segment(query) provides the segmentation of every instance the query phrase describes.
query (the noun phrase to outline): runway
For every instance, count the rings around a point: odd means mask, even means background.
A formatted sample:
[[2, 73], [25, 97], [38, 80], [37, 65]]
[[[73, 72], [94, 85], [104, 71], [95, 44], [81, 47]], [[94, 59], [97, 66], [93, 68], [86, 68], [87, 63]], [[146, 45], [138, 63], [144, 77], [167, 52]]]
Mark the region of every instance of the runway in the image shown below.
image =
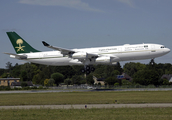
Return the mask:
[[84, 105], [86, 104], [72, 105], [31, 105], [15, 106], [0, 106], [0, 109], [85, 109], [100, 108], [98, 109], [103, 108], [107, 109], [112, 108], [146, 108], [155, 107], [153, 108], [158, 107], [156, 108], [161, 107], [172, 107], [172, 103], [148, 103], [146, 104], [90, 104]]
[[101, 91], [171, 91], [172, 89], [172, 88], [126, 88], [128, 89], [124, 88], [126, 89], [60, 89], [44, 90], [22, 90], [6, 91], [0, 91], [0, 94], [4, 94], [19, 93], [42, 93], [57, 92], [93, 92], [98, 91], [96, 92]]

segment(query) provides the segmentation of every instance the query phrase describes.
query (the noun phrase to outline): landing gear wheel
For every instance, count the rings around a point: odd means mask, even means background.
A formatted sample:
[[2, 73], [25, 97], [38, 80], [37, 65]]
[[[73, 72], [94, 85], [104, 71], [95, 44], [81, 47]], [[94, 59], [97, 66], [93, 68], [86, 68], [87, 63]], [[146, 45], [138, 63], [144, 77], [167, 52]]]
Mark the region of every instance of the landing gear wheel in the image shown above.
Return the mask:
[[85, 68], [81, 69], [82, 74], [83, 73], [86, 73], [87, 75], [90, 74], [90, 73], [95, 71], [95, 68], [92, 66], [85, 66]]
[[90, 66], [86, 66], [86, 70], [89, 71], [90, 70]]
[[84, 68], [80, 70], [82, 71], [80, 72], [85, 73], [85, 69]]
[[86, 75], [89, 75], [90, 73], [91, 72], [87, 70], [86, 73]]
[[93, 67], [91, 67], [91, 71], [94, 72], [95, 70], [95, 68]]

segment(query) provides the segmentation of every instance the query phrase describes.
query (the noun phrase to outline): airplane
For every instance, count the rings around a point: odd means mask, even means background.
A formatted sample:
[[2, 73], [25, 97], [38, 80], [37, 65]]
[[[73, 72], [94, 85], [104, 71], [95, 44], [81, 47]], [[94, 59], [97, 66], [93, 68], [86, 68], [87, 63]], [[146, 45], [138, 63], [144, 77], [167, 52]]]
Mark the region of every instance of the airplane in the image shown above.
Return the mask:
[[81, 71], [84, 73], [88, 74], [96, 69], [92, 66], [95, 65], [100, 64], [115, 65], [119, 62], [122, 61], [141, 60], [145, 59], [149, 59], [153, 62], [154, 58], [162, 56], [170, 52], [170, 49], [165, 47], [164, 45], [156, 44], [144, 44], [146, 43], [140, 44], [135, 44], [133, 45], [127, 44], [120, 46], [97, 47], [93, 48], [73, 49], [68, 49], [49, 45], [46, 41], [42, 41], [43, 45], [49, 48], [53, 49], [53, 51], [46, 51], [44, 52], [37, 50], [31, 46], [22, 38], [15, 32], [7, 32], [7, 34], [16, 52], [16, 54], [12, 53], [4, 53], [10, 55], [11, 58], [15, 58], [21, 60], [23, 60], [34, 63], [47, 65], [54, 66], [78, 65], [84, 65], [83, 69]]

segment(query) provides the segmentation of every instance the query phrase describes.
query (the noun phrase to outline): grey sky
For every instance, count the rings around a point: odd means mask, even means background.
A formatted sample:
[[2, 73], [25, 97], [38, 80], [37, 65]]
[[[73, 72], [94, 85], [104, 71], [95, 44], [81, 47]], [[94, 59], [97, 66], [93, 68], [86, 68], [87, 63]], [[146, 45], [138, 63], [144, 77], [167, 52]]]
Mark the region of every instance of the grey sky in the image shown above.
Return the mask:
[[[47, 48], [42, 45], [41, 41], [46, 41], [52, 45], [67, 48], [82, 48], [107, 46], [116, 45], [130, 44], [147, 43], [154, 43], [163, 44], [172, 50], [172, 40], [171, 42], [172, 34], [172, 18], [171, 14], [172, 8], [172, 0], [1, 0], [0, 3], [0, 38], [1, 42], [0, 47], [1, 56], [0, 61], [0, 68], [5, 68], [5, 66], [8, 61], [13, 63], [13, 66], [16, 63], [22, 64], [24, 61], [16, 60], [11, 58], [7, 55], [2, 53], [5, 52], [15, 53], [15, 52], [6, 34], [7, 31], [14, 31], [16, 32], [35, 48], [42, 51], [47, 51], [52, 50]], [[164, 56], [154, 60], [158, 63], [171, 63], [172, 56], [172, 52]], [[138, 61], [136, 62], [148, 63], [150, 60], [145, 60], [143, 61]]]

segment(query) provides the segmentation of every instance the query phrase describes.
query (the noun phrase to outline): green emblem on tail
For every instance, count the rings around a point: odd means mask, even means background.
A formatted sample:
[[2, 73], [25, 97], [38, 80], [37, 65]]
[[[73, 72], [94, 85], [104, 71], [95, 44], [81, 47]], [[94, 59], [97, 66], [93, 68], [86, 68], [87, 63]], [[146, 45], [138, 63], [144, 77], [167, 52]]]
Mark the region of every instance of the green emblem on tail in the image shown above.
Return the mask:
[[31, 46], [23, 39], [16, 33], [14, 32], [7, 32], [7, 34], [15, 50], [17, 54], [24, 53], [37, 52], [41, 52], [35, 49]]

